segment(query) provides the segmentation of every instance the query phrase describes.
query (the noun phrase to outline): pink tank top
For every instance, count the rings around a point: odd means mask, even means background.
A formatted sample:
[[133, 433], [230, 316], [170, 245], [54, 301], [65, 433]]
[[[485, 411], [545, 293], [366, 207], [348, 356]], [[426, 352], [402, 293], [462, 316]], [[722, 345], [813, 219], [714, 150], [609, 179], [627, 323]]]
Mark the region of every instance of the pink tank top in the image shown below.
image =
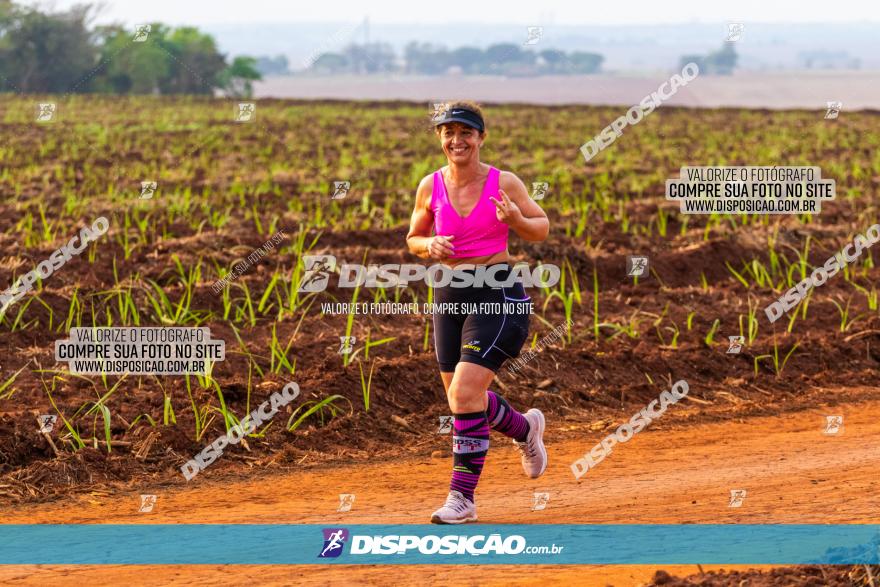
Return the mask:
[[496, 208], [489, 198], [500, 199], [498, 192], [500, 171], [491, 166], [485, 184], [477, 204], [467, 217], [462, 218], [450, 202], [441, 170], [436, 171], [433, 176], [433, 189], [430, 206], [434, 216], [435, 234], [441, 236], [455, 236], [451, 242], [455, 251], [451, 258], [465, 258], [489, 255], [504, 251], [507, 247], [508, 225], [498, 220], [496, 216]]

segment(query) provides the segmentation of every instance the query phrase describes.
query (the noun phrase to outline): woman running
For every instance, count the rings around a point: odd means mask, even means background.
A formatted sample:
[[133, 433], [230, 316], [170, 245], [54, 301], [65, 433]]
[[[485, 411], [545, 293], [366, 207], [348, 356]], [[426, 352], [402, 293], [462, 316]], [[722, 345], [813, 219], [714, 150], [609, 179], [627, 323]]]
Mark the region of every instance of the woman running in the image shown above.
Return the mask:
[[420, 181], [407, 240], [409, 251], [423, 258], [430, 258], [474, 275], [494, 276], [500, 286], [493, 287], [479, 278], [470, 287], [438, 286], [433, 293], [435, 304], [497, 304], [501, 311], [490, 313], [433, 313], [435, 350], [453, 419], [453, 473], [446, 504], [431, 515], [432, 523], [458, 524], [477, 520], [474, 494], [488, 449], [490, 428], [509, 436], [522, 454], [523, 471], [531, 478], [537, 478], [546, 470], [547, 456], [542, 439], [545, 423], [543, 413], [533, 408], [524, 415], [514, 410], [501, 396], [487, 388], [505, 360], [516, 357], [528, 335], [530, 299], [508, 265], [507, 237], [510, 228], [526, 241], [538, 242], [546, 239], [550, 224], [544, 211], [529, 196], [525, 186], [516, 175], [480, 162], [480, 149], [487, 135], [480, 106], [473, 102], [463, 101], [450, 104], [434, 126], [449, 164]]

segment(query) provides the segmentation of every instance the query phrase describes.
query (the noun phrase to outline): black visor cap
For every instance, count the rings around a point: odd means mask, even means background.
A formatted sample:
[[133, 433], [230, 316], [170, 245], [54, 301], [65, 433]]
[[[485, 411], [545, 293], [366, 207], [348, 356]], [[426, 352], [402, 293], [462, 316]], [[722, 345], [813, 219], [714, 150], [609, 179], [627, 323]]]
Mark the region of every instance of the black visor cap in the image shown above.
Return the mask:
[[440, 125], [454, 122], [458, 122], [474, 128], [482, 133], [484, 130], [484, 121], [480, 115], [470, 110], [462, 108], [447, 108], [442, 115], [435, 120], [435, 127]]

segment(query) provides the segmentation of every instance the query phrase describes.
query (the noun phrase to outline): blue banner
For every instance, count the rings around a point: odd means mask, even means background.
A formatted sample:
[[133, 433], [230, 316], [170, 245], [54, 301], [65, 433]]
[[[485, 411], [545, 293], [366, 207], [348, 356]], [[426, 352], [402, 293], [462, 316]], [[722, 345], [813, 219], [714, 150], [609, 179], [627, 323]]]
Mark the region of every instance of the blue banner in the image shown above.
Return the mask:
[[475, 564], [642, 564], [657, 565], [690, 564], [880, 564], [880, 525], [503, 525], [438, 526], [434, 525], [353, 525], [139, 524], [126, 525], [0, 524], [0, 564]]

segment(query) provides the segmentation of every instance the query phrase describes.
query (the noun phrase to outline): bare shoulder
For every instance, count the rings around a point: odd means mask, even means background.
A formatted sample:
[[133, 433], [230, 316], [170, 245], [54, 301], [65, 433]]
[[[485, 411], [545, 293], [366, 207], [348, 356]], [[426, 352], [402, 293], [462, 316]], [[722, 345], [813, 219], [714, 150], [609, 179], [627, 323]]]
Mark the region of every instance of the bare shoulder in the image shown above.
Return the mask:
[[430, 205], [430, 201], [433, 190], [434, 178], [434, 174], [432, 173], [423, 177], [420, 181], [417, 189], [416, 198], [416, 207], [427, 207]]
[[421, 178], [417, 189], [417, 193], [421, 193], [427, 190], [429, 193], [433, 188], [433, 182], [434, 174], [433, 172]]
[[516, 192], [521, 191], [528, 193], [525, 185], [516, 174], [512, 172], [501, 170], [499, 178], [499, 187], [507, 192]]

